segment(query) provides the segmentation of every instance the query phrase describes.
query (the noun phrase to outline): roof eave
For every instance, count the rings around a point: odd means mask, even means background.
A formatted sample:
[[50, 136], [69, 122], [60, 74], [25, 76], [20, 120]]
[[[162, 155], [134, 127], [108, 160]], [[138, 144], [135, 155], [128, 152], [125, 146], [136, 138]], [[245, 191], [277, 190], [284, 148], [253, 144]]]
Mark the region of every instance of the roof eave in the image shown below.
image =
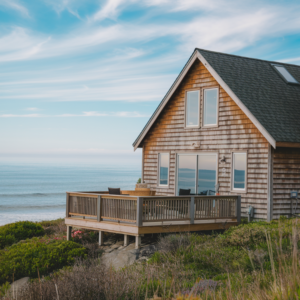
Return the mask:
[[142, 141], [145, 136], [163, 109], [182, 81], [188, 71], [194, 62], [197, 58], [197, 49], [195, 49], [193, 53], [184, 67], [165, 96], [162, 100], [157, 108], [143, 129], [133, 144], [134, 148], [134, 152], [137, 148], [139, 148]]

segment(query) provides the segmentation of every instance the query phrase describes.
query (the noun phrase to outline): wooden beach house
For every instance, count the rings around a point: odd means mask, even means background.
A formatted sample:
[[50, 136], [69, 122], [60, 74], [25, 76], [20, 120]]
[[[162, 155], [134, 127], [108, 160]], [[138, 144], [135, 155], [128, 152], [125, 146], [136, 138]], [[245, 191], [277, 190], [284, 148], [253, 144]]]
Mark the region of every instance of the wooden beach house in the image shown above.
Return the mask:
[[[300, 187], [300, 66], [230, 55], [196, 48], [192, 55], [150, 119], [133, 144], [134, 149], [142, 148], [142, 181], [145, 186], [134, 191], [88, 192], [67, 193], [67, 202], [66, 223], [69, 227], [69, 236], [72, 226], [99, 230], [101, 244], [103, 230], [125, 234], [125, 245], [129, 235], [136, 235], [136, 247], [140, 245], [140, 237], [147, 233], [220, 229], [238, 224], [241, 216], [246, 216], [250, 205], [253, 209], [254, 218], [269, 220], [291, 214], [291, 191], [295, 197]], [[293, 212], [300, 213], [300, 205]]]

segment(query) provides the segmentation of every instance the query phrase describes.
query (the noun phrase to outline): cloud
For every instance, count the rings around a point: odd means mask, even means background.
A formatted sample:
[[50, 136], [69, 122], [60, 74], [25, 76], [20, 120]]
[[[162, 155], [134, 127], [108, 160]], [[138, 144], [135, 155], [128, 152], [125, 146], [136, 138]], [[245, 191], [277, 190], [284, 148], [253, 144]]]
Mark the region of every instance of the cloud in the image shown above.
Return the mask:
[[295, 64], [300, 62], [300, 57], [295, 57], [291, 58], [278, 60], [281, 62], [286, 63], [290, 63]]
[[147, 114], [143, 114], [135, 111], [131, 112], [126, 111], [116, 112], [107, 112], [88, 111], [90, 112], [85, 112], [77, 114], [69, 114], [69, 113], [53, 115], [33, 114], [4, 114], [0, 115], [0, 118], [37, 118], [48, 117], [46, 118], [53, 117], [65, 118], [76, 117], [119, 117], [124, 118], [122, 117], [129, 118], [148, 118], [151, 116]]
[[128, 5], [128, 4], [133, 1], [123, 0], [107, 0], [106, 4], [98, 11], [93, 15], [92, 20], [97, 21], [102, 20], [107, 18], [116, 20], [116, 18], [119, 14], [122, 6], [126, 4]]
[[0, 114], [0, 118], [36, 118], [43, 117], [43, 115], [37, 114], [22, 114], [24, 115], [16, 114], [2, 114], [1, 116]]
[[75, 16], [79, 19], [81, 19], [81, 18], [78, 12], [78, 9], [82, 1], [78, 0], [46, 0], [44, 1], [54, 9], [56, 13], [60, 15], [64, 10], [66, 10], [70, 13]]
[[147, 114], [142, 114], [138, 112], [129, 112], [125, 111], [121, 112], [103, 113], [102, 113], [95, 111], [92, 111], [88, 112], [84, 112], [81, 114], [67, 114], [57, 115], [57, 117], [116, 117], [135, 118], [148, 118], [151, 116]]
[[[190, 52], [196, 47], [214, 49], [221, 51], [236, 51], [248, 46], [259, 40], [277, 36], [287, 33], [299, 32], [300, 26], [300, 19], [298, 18], [299, 6], [263, 5], [254, 0], [251, 4], [237, 5], [237, 1], [230, 1], [225, 6], [224, 1], [210, 1], [206, 0], [200, 1], [193, 0], [185, 1], [148, 1], [143, 4], [134, 0], [129, 1], [119, 0], [108, 0], [100, 10], [67, 33], [52, 36], [37, 32], [33, 32], [23, 28], [14, 28], [12, 32], [0, 39], [0, 61], [30, 60], [71, 55], [77, 55], [88, 52], [99, 51], [99, 45], [103, 51], [110, 49], [121, 49], [129, 45], [141, 45], [164, 38], [171, 39], [176, 46], [174, 52], [178, 49], [184, 53]], [[125, 6], [133, 5], [142, 8], [143, 6], [158, 7], [157, 18], [165, 16], [164, 21], [158, 22], [145, 17], [145, 21], [135, 17], [129, 22], [119, 22], [104, 26], [98, 23], [91, 23], [90, 20], [117, 19], [117, 16], [123, 12]], [[170, 16], [181, 11], [186, 11], [191, 14], [190, 18], [175, 20]], [[65, 1], [61, 2], [51, 1], [59, 5], [59, 11], [77, 1]], [[132, 46], [133, 50], [137, 46]]]
[[22, 5], [17, 1], [11, 0], [1, 0], [0, 3], [0, 7], [6, 7], [13, 10], [17, 12], [25, 17], [30, 17], [29, 13], [27, 8]]

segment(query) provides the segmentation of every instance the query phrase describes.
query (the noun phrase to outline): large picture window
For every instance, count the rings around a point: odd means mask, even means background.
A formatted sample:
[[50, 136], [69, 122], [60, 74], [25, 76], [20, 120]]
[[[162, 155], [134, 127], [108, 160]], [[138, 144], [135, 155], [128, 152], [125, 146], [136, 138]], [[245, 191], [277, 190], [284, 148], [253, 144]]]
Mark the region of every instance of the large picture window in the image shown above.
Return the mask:
[[232, 180], [232, 190], [242, 191], [246, 191], [247, 170], [247, 153], [240, 153], [236, 152], [238, 153], [232, 153], [232, 172], [231, 176]]
[[204, 96], [203, 121], [203, 126], [207, 126], [207, 127], [211, 126], [215, 126], [219, 123], [217, 122], [218, 116], [218, 88], [215, 88], [211, 89], [204, 89], [203, 96]]
[[186, 96], [185, 113], [185, 126], [188, 127], [199, 127], [199, 123], [200, 105], [200, 96], [199, 98], [200, 93], [199, 90], [195, 90], [197, 91], [190, 91], [186, 92]]
[[215, 190], [217, 182], [218, 159], [218, 155], [215, 153], [198, 153], [194, 154], [178, 154], [177, 159], [177, 188], [176, 195], [215, 195]]
[[159, 162], [159, 170], [158, 174], [159, 180], [159, 186], [168, 186], [169, 182], [169, 153], [160, 153], [158, 157]]

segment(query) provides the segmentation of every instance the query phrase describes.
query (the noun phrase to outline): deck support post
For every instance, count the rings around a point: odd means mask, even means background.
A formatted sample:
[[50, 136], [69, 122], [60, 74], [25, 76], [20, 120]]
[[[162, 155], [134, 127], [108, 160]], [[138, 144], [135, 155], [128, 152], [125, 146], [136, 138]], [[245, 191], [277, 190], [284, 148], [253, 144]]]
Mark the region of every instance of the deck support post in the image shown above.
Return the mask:
[[100, 222], [101, 220], [101, 212], [102, 214], [101, 207], [102, 209], [101, 197], [102, 196], [98, 195], [97, 202], [97, 221]]
[[129, 235], [125, 234], [124, 235], [124, 247], [128, 246], [129, 242]]
[[70, 206], [70, 197], [68, 191], [66, 194], [66, 218], [70, 217], [69, 216]]
[[104, 232], [103, 231], [99, 231], [99, 245], [102, 246], [103, 244], [104, 236]]
[[67, 241], [70, 241], [72, 232], [72, 226], [67, 226]]
[[142, 227], [143, 223], [142, 217], [143, 211], [143, 198], [141, 197], [137, 197], [137, 213], [136, 224], [138, 227]]
[[236, 201], [236, 212], [237, 222], [240, 223], [241, 221], [241, 195], [239, 195]]
[[194, 224], [195, 207], [195, 197], [191, 197], [190, 200], [190, 224]]
[[135, 249], [139, 249], [141, 246], [141, 236], [136, 236], [135, 239]]

